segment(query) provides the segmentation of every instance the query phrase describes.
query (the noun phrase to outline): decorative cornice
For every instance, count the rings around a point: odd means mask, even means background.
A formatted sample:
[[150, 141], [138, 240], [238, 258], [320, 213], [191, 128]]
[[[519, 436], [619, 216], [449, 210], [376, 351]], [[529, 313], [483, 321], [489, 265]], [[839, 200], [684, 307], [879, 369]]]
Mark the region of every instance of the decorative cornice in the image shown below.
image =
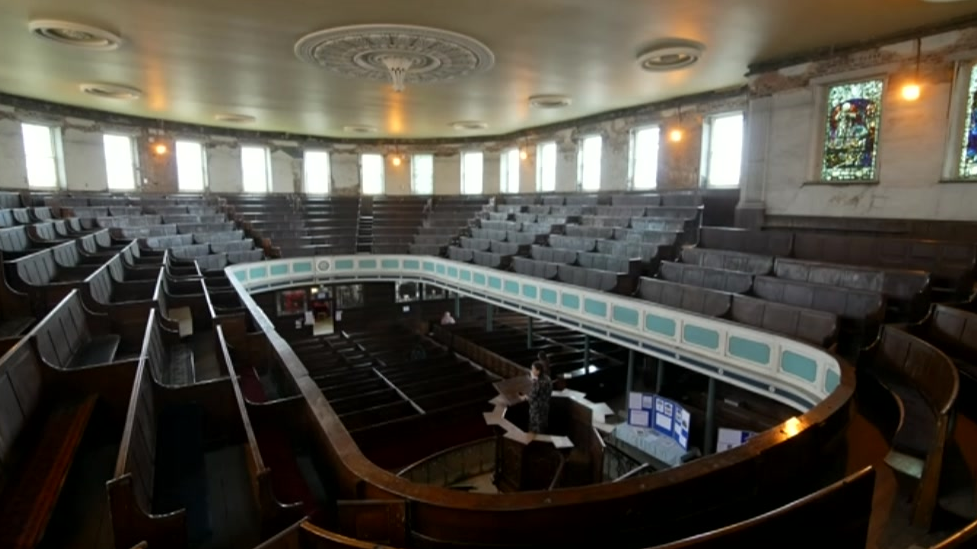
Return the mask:
[[733, 88], [711, 91], [613, 110], [545, 125], [531, 127], [504, 134], [479, 136], [405, 139], [391, 138], [348, 138], [317, 136], [306, 134], [237, 129], [170, 121], [116, 113], [62, 104], [0, 92], [0, 105], [10, 106], [16, 109], [48, 116], [56, 116], [92, 120], [102, 123], [160, 129], [176, 133], [256, 141], [284, 140], [299, 141], [315, 146], [343, 145], [376, 146], [380, 145], [417, 146], [460, 145], [535, 138], [582, 126], [601, 123], [621, 118], [647, 116], [684, 105], [712, 103], [742, 98], [745, 106], [747, 86], [739, 86]]

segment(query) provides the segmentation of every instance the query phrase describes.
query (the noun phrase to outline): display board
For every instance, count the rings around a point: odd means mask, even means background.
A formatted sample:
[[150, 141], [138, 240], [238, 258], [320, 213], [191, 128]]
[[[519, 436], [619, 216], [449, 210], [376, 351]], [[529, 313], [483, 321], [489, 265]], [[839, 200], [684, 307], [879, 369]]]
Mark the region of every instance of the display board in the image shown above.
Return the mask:
[[633, 426], [653, 429], [672, 438], [684, 449], [688, 449], [690, 418], [690, 413], [677, 403], [669, 399], [653, 394], [630, 392], [629, 397], [629, 412], [628, 423]]
[[751, 431], [739, 430], [720, 427], [718, 430], [716, 452], [722, 452], [737, 447], [743, 444], [757, 433]]

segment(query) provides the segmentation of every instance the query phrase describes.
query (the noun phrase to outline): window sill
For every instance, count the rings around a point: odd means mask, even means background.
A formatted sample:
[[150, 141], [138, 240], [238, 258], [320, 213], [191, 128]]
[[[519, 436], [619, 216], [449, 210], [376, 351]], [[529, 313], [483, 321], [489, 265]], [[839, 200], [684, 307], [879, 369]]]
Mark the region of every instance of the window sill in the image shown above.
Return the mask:
[[881, 183], [877, 180], [839, 181], [832, 181], [819, 180], [815, 181], [811, 181], [803, 182], [801, 186], [803, 187], [814, 186], [840, 186], [844, 187], [861, 186], [877, 186]]

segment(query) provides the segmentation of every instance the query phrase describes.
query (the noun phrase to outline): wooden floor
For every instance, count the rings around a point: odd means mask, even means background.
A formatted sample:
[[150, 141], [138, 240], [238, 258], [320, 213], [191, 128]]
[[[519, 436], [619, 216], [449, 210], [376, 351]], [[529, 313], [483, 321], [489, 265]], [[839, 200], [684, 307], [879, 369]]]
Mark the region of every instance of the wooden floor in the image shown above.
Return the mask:
[[92, 448], [84, 448], [77, 454], [57, 506], [39, 549], [114, 549], [114, 541], [105, 483], [112, 478], [119, 445], [103, 445]]
[[205, 457], [208, 487], [210, 522], [213, 535], [208, 541], [200, 545], [198, 549], [222, 549], [253, 548], [260, 543], [260, 522], [258, 513], [253, 502], [245, 459], [245, 446], [234, 446], [207, 453]]
[[194, 335], [192, 342], [194, 353], [194, 359], [195, 379], [197, 382], [209, 380], [218, 379], [221, 375], [215, 347], [216, 343], [215, 336], [213, 331], [208, 331]]

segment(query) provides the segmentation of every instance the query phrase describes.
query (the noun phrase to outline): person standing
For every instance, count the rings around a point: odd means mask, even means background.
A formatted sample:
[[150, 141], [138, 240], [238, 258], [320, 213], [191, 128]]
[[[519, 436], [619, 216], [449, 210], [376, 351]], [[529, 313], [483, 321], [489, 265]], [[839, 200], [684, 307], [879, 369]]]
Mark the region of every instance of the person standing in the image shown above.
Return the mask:
[[544, 433], [548, 426], [549, 407], [552, 391], [552, 384], [546, 364], [536, 360], [532, 365], [531, 370], [532, 387], [528, 395], [521, 395], [522, 400], [529, 402], [529, 433]]

